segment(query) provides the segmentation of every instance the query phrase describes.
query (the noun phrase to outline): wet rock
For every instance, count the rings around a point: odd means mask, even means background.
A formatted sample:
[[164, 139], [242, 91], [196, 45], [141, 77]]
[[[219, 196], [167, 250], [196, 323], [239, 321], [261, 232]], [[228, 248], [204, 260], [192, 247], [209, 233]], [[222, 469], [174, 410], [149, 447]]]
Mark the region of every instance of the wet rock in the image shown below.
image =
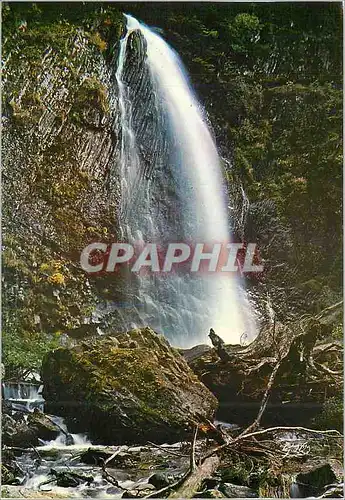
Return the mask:
[[38, 445], [38, 438], [36, 433], [34, 429], [30, 428], [24, 419], [17, 421], [9, 415], [5, 414], [2, 418], [2, 443], [7, 446], [12, 446], [26, 448]]
[[[83, 490], [84, 495], [88, 498], [95, 498], [99, 497], [100, 492], [96, 489], [90, 488], [85, 488], [87, 489]], [[114, 488], [114, 492], [111, 494], [116, 494], [118, 497], [120, 492], [121, 494], [121, 490]]]
[[46, 405], [51, 413], [62, 415], [66, 419], [70, 432], [87, 432], [93, 442], [102, 444], [143, 443], [150, 441], [158, 443], [179, 441], [189, 437], [196, 422], [204, 422], [206, 418], [212, 420], [217, 406], [217, 400], [207, 388], [196, 377], [181, 354], [169, 345], [168, 341], [149, 328], [145, 328], [82, 343], [72, 348], [60, 348], [47, 354], [43, 362], [42, 373]]
[[324, 463], [318, 464], [310, 468], [306, 472], [301, 472], [296, 475], [295, 482], [298, 487], [299, 498], [305, 498], [309, 496], [317, 496], [321, 495], [324, 491], [325, 487], [334, 483], [337, 481], [337, 476], [330, 463], [325, 461]]
[[255, 491], [245, 486], [237, 485], [229, 483], [222, 483], [219, 488], [222, 492], [226, 498], [257, 498], [258, 496]]
[[[12, 417], [8, 414], [3, 414], [2, 425], [2, 434], [3, 444], [22, 448], [28, 448], [42, 444], [42, 442], [56, 439], [61, 433], [61, 428], [57, 425], [46, 415], [37, 408], [32, 412], [12, 411]], [[66, 434], [66, 441], [73, 445], [73, 437]]]
[[155, 473], [149, 478], [148, 482], [152, 485], [158, 490], [163, 488], [167, 486], [172, 483], [172, 478], [166, 474], [164, 473]]
[[109, 495], [116, 495], [118, 496], [122, 491], [121, 489], [114, 486], [112, 486], [106, 489], [106, 494]]
[[85, 475], [78, 472], [68, 471], [56, 471], [55, 469], [51, 469], [50, 474], [55, 480], [57, 486], [62, 487], [76, 487], [80, 485], [85, 483], [89, 486], [93, 482], [94, 478], [90, 476]]
[[88, 465], [92, 465], [101, 466], [104, 462], [106, 460], [111, 457], [112, 453], [104, 452], [100, 450], [89, 448], [87, 451], [81, 454], [80, 459], [81, 462]]
[[66, 434], [65, 438], [65, 442], [66, 446], [72, 446], [74, 443], [74, 439], [72, 435], [70, 434]]
[[61, 429], [48, 417], [42, 412], [39, 409], [35, 408], [33, 412], [28, 414], [28, 423], [30, 427], [37, 437], [45, 441], [55, 440], [61, 432]]

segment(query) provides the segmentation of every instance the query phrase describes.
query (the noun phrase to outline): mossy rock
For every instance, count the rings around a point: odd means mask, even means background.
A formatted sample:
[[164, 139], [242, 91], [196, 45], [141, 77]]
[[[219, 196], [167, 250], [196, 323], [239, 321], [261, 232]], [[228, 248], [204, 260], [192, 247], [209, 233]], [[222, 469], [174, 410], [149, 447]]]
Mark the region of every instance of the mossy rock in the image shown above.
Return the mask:
[[28, 415], [28, 422], [30, 427], [36, 434], [40, 439], [48, 441], [49, 440], [54, 440], [61, 433], [61, 429], [50, 419], [39, 410], [40, 409], [35, 408], [33, 412]]
[[65, 416], [70, 429], [76, 432], [87, 432], [93, 442], [106, 444], [119, 443], [172, 442], [188, 437], [197, 423], [208, 419], [212, 419], [217, 406], [216, 398], [212, 394], [197, 378], [177, 350], [172, 349], [166, 339], [149, 328], [145, 328], [81, 343], [73, 348], [60, 348], [47, 355], [43, 362], [42, 373], [44, 384], [44, 396], [51, 412]]

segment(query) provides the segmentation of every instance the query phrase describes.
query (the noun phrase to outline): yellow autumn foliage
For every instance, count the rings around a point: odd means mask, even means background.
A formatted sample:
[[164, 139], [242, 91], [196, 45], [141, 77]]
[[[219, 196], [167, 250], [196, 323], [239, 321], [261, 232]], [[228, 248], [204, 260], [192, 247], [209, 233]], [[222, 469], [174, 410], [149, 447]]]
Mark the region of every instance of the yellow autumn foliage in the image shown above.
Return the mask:
[[65, 284], [65, 278], [63, 274], [58, 272], [55, 272], [54, 274], [48, 277], [48, 282], [52, 284], [58, 285], [62, 285]]

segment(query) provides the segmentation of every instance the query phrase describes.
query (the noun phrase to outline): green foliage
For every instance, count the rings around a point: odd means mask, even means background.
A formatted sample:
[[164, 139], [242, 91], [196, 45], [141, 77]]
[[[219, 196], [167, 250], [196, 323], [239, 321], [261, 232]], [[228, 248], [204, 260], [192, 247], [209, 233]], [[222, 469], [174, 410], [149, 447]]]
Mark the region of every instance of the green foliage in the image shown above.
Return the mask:
[[228, 28], [231, 45], [233, 52], [239, 52], [246, 53], [248, 49], [248, 44], [254, 43], [259, 39], [260, 33], [260, 22], [257, 16], [252, 14], [246, 13], [241, 13], [236, 15], [235, 19], [229, 23]]
[[6, 367], [6, 378], [13, 378], [20, 379], [24, 373], [35, 371], [39, 372], [44, 355], [49, 351], [59, 346], [59, 335], [48, 335], [36, 332], [19, 332], [14, 330], [10, 332], [2, 331], [2, 361]]
[[341, 393], [340, 395], [327, 399], [324, 404], [322, 412], [315, 418], [314, 425], [317, 429], [335, 429], [343, 433], [344, 425], [344, 405], [343, 396]]

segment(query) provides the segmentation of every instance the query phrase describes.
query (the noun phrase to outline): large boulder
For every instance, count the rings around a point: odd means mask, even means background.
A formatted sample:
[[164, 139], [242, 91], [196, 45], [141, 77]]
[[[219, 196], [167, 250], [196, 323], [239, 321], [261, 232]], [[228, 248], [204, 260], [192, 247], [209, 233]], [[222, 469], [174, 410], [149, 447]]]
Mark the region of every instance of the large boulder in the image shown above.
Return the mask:
[[34, 411], [28, 414], [28, 423], [30, 427], [41, 440], [48, 441], [53, 440], [57, 438], [61, 432], [61, 430], [53, 421], [37, 408], [35, 408]]
[[192, 429], [198, 423], [213, 418], [217, 405], [217, 400], [213, 395], [196, 377], [181, 354], [169, 345], [168, 341], [149, 328], [144, 328], [116, 335], [85, 341], [72, 348], [60, 348], [47, 354], [43, 362], [42, 375], [47, 411], [64, 416], [71, 432], [87, 432], [93, 442], [108, 444], [114, 443], [173, 442], [189, 437]]

